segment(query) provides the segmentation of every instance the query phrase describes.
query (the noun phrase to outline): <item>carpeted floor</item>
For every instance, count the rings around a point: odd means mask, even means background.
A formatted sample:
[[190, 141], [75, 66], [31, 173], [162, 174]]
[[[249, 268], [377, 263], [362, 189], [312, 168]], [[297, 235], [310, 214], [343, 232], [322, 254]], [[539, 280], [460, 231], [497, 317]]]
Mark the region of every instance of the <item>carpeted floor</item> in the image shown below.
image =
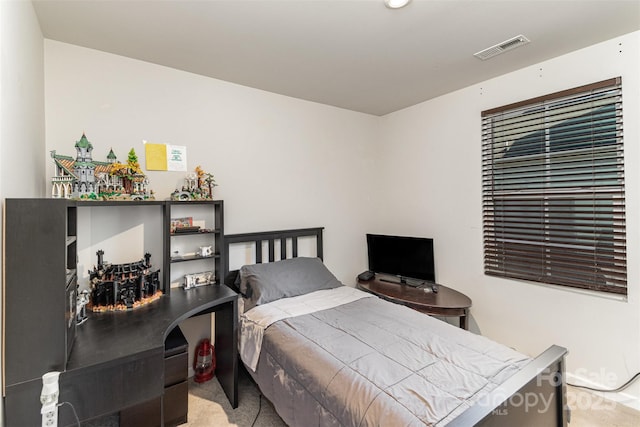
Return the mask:
[[225, 426], [253, 427], [283, 427], [287, 425], [281, 420], [268, 400], [260, 396], [258, 389], [245, 372], [241, 368], [238, 381], [239, 404], [238, 408], [233, 409], [219, 384], [215, 378], [205, 383], [199, 384], [190, 379], [189, 384], [188, 422], [182, 426], [194, 427]]

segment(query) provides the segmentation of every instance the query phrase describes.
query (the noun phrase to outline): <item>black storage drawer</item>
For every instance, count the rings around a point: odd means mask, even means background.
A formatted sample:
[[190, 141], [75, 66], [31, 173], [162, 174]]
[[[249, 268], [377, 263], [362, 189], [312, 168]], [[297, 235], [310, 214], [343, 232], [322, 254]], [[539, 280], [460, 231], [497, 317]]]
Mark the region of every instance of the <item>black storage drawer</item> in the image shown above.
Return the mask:
[[188, 343], [178, 326], [171, 331], [165, 341], [164, 356], [164, 396], [120, 411], [120, 427], [157, 427], [161, 425], [161, 414], [164, 419], [164, 426], [175, 426], [186, 423], [188, 407]]
[[165, 361], [164, 366], [165, 384], [165, 389], [162, 401], [162, 408], [165, 427], [172, 426], [176, 426], [187, 422], [188, 404], [188, 342], [177, 325], [167, 337], [165, 341]]
[[161, 396], [157, 398], [120, 411], [119, 427], [157, 427], [161, 425], [161, 419], [162, 403]]
[[165, 358], [164, 365], [165, 381], [163, 386], [168, 387], [186, 380], [188, 376], [188, 353], [184, 352], [167, 358]]
[[164, 423], [165, 427], [172, 426], [176, 426], [187, 422], [188, 402], [188, 382], [186, 381], [181, 382], [165, 389], [163, 400]]
[[168, 335], [165, 340], [165, 357], [169, 357], [180, 353], [187, 352], [188, 347], [188, 343], [179, 326], [176, 326]]

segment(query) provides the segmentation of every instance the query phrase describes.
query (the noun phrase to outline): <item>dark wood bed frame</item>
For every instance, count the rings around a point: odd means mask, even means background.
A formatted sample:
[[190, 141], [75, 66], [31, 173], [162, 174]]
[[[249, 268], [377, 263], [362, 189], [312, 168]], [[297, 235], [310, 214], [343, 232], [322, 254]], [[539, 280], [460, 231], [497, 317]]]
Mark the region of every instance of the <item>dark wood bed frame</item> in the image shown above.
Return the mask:
[[[484, 426], [519, 427], [529, 426], [533, 427], [546, 426], [566, 427], [569, 423], [570, 413], [566, 398], [565, 357], [567, 349], [556, 345], [552, 345], [523, 368], [447, 425], [454, 427]], [[235, 276], [229, 269], [229, 245], [253, 243], [255, 247], [255, 263], [265, 262], [263, 256], [263, 242], [268, 242], [268, 263], [298, 256], [298, 239], [304, 237], [316, 237], [316, 256], [323, 259], [323, 227], [225, 235], [225, 283], [231, 284]], [[280, 242], [280, 255], [276, 257], [276, 242]], [[287, 241], [291, 242], [292, 252], [288, 253]]]

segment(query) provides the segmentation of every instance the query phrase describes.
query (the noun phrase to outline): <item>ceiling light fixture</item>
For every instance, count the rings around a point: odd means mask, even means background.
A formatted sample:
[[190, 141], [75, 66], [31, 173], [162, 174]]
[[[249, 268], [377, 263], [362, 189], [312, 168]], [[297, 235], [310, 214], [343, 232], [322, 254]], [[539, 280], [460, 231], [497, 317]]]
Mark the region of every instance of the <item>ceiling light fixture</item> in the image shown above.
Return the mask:
[[407, 5], [411, 0], [384, 0], [385, 6], [391, 9], [398, 9], [403, 7]]

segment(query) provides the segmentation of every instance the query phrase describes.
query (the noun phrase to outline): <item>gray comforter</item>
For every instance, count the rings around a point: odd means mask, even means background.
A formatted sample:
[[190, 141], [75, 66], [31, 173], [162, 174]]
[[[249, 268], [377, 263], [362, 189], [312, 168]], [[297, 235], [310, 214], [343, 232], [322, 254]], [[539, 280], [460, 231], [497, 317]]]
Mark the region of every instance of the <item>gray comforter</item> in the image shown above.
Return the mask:
[[530, 361], [527, 357], [502, 345], [402, 306], [371, 297], [363, 299], [331, 309], [276, 322], [266, 330], [256, 373], [251, 373], [266, 397], [273, 403], [283, 420], [291, 426], [443, 426]]

